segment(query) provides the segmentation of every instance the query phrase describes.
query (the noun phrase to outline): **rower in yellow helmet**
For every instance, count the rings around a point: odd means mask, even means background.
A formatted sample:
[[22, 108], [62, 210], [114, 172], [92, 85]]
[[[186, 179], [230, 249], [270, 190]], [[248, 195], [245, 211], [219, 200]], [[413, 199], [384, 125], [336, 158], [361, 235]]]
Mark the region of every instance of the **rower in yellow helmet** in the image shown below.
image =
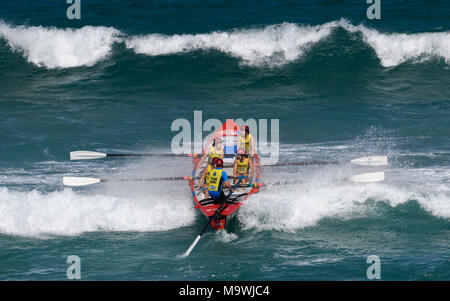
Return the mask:
[[[212, 169], [208, 173], [208, 178], [207, 189], [204, 190], [205, 199], [207, 198], [211, 198], [214, 200], [219, 200], [224, 197], [223, 192], [223, 187], [229, 188], [232, 193], [233, 189], [228, 181], [228, 177], [227, 173], [223, 169], [223, 160], [219, 158], [215, 158], [212, 163]], [[205, 176], [202, 176], [199, 183], [200, 183], [204, 180]], [[199, 187], [196, 188], [199, 189]]]
[[238, 155], [234, 162], [233, 174], [235, 178], [234, 179], [234, 184], [238, 183], [239, 177], [244, 177], [246, 178], [242, 178], [241, 183], [243, 184], [247, 183], [247, 180], [253, 176], [254, 169], [253, 167], [253, 163], [251, 159], [249, 159], [248, 155], [244, 149], [239, 149], [237, 152]]
[[237, 150], [238, 149], [244, 149], [247, 155], [249, 155], [252, 160], [255, 153], [255, 149], [254, 145], [255, 145], [254, 137], [250, 134], [248, 126], [243, 126], [241, 131], [241, 135], [238, 140]]

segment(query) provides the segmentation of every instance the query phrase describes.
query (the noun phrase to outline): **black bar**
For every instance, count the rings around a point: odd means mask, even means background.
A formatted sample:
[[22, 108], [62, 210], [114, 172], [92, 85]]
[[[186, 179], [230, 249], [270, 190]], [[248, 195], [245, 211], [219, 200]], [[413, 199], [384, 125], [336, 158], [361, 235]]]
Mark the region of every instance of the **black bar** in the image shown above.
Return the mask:
[[[55, 282], [38, 281], [24, 282], [0, 282], [0, 288], [3, 294], [11, 293], [15, 298], [31, 294], [35, 297], [40, 296], [50, 297], [54, 296], [61, 300], [65, 295], [82, 300], [97, 293], [103, 297], [109, 295], [126, 300], [130, 300], [130, 295], [137, 296], [146, 296], [142, 300], [157, 300], [175, 298], [182, 300], [186, 298], [200, 300], [237, 299], [256, 300], [285, 300], [280, 297], [290, 298], [296, 295], [295, 300], [316, 300], [320, 297], [332, 295], [331, 300], [336, 300], [337, 296], [347, 299], [352, 297], [356, 300], [365, 300], [364, 296], [370, 296], [370, 299], [379, 298], [386, 301], [387, 293], [401, 293], [405, 300], [406, 294], [416, 294], [421, 290], [429, 296], [430, 293], [437, 294], [442, 292], [445, 297], [450, 287], [450, 282], [394, 281], [346, 281], [338, 282], [334, 281], [322, 282], [311, 281], [307, 282], [283, 281], [145, 281], [138, 282], [120, 281], [111, 282], [103, 281], [90, 281], [70, 280]], [[212, 292], [210, 298], [204, 295], [195, 295], [185, 293], [199, 293], [199, 289], [206, 288]], [[246, 292], [254, 293], [254, 297], [242, 294], [243, 288], [247, 288]]]

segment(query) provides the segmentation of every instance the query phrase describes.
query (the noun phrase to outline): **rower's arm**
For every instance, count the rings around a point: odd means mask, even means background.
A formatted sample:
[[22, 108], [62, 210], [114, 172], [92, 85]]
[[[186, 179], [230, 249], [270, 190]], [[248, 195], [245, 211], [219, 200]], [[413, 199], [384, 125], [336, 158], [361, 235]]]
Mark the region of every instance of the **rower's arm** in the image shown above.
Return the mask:
[[250, 178], [252, 177], [254, 172], [254, 168], [253, 163], [251, 159], [249, 159], [248, 162], [249, 162], [249, 166], [250, 170], [249, 177]]
[[202, 165], [205, 160], [205, 159], [209, 154], [209, 148], [204, 154], [201, 160], [200, 161], [199, 165], [198, 166], [200, 169]]
[[197, 186], [197, 189], [199, 189], [203, 182], [205, 178], [208, 171], [208, 168], [205, 168], [202, 172], [202, 174]]
[[237, 171], [237, 160], [239, 159], [235, 159], [233, 167], [233, 175], [236, 175]]

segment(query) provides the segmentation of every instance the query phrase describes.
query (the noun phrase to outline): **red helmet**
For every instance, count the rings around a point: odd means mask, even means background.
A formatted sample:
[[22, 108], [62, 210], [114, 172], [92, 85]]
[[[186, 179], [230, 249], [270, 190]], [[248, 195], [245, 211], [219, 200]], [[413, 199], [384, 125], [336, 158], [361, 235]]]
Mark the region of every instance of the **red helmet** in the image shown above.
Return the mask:
[[222, 168], [223, 166], [223, 160], [220, 158], [214, 158], [216, 159], [215, 162], [213, 161], [214, 162], [216, 167]]

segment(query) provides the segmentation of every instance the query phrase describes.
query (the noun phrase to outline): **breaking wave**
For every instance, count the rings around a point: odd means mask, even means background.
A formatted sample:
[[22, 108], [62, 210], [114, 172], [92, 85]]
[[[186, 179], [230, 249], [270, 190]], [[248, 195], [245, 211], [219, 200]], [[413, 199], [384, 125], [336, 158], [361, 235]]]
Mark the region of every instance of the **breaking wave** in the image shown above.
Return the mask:
[[361, 25], [353, 26], [346, 22], [342, 22], [343, 27], [350, 32], [358, 32], [362, 33], [364, 42], [373, 48], [383, 67], [393, 67], [409, 61], [417, 63], [422, 62], [435, 57], [444, 59], [447, 64], [450, 64], [450, 32], [422, 33], [407, 34], [403, 33], [398, 33], [384, 34]]
[[171, 54], [199, 50], [205, 50], [214, 49], [242, 59], [245, 64], [252, 65], [259, 65], [264, 64], [277, 65], [292, 61], [300, 57], [311, 43], [315, 43], [319, 41], [330, 34], [332, 29], [337, 25], [336, 21], [318, 26], [300, 26], [290, 23], [285, 23], [277, 25], [271, 25], [261, 29], [253, 29], [235, 30], [228, 32], [214, 32], [207, 34], [185, 35], [174, 35], [170, 36], [157, 34], [152, 34], [144, 36], [130, 38], [126, 43], [127, 47], [132, 49], [137, 53], [151, 55]]
[[[306, 180], [300, 184], [285, 186], [275, 186], [269, 187], [268, 191], [256, 195], [240, 209], [239, 216], [240, 223], [247, 229], [293, 231], [307, 227], [314, 226], [321, 220], [325, 218], [338, 218], [343, 220], [377, 215], [377, 203], [382, 202], [387, 204], [392, 208], [410, 201], [415, 201], [428, 213], [438, 218], [450, 219], [450, 195], [448, 189], [443, 187], [442, 182], [448, 181], [449, 174], [438, 173], [434, 178], [423, 170], [388, 170], [385, 182], [368, 184], [352, 183], [348, 181], [334, 181], [331, 176], [334, 172], [322, 172], [304, 177]], [[421, 185], [422, 177], [433, 183], [442, 183], [438, 187], [434, 185]], [[415, 177], [409, 184], [405, 178], [408, 174]]]
[[352, 34], [360, 34], [363, 42], [372, 48], [383, 67], [394, 67], [406, 62], [419, 63], [432, 58], [441, 58], [450, 65], [450, 32], [398, 33], [385, 33], [360, 25], [354, 26], [344, 19], [314, 26], [285, 23], [265, 26], [195, 34], [179, 34], [169, 35], [154, 33], [135, 36], [128, 36], [113, 27], [87, 26], [77, 29], [61, 29], [52, 27], [32, 26], [13, 26], [0, 22], [0, 35], [13, 51], [21, 53], [27, 61], [37, 66], [51, 69], [90, 66], [108, 58], [114, 43], [124, 43], [127, 48], [138, 54], [153, 56], [181, 54], [201, 50], [216, 50], [241, 60], [242, 64], [253, 66], [279, 66], [296, 60], [304, 56], [310, 47], [333, 34], [335, 28], [341, 28]]
[[85, 232], [98, 231], [165, 231], [189, 225], [195, 221], [195, 213], [191, 202], [186, 202], [186, 199], [174, 194], [168, 201], [168, 196], [156, 193], [150, 194], [140, 198], [104, 195], [105, 194], [81, 195], [69, 189], [47, 193], [43, 193], [36, 190], [28, 192], [11, 191], [4, 187], [0, 191], [0, 232], [4, 234], [38, 237], [43, 237], [55, 235], [77, 235]]
[[60, 29], [51, 27], [49, 28], [40, 26], [34, 27], [20, 26], [14, 27], [0, 22], [0, 37], [4, 38], [13, 51], [22, 53], [28, 62], [32, 63], [40, 67], [45, 67], [50, 69], [57, 68], [64, 68], [84, 66], [91, 66], [104, 59], [111, 53], [112, 46], [114, 42], [120, 41], [119, 37], [120, 31], [110, 27], [102, 27], [86, 26], [80, 29]]

